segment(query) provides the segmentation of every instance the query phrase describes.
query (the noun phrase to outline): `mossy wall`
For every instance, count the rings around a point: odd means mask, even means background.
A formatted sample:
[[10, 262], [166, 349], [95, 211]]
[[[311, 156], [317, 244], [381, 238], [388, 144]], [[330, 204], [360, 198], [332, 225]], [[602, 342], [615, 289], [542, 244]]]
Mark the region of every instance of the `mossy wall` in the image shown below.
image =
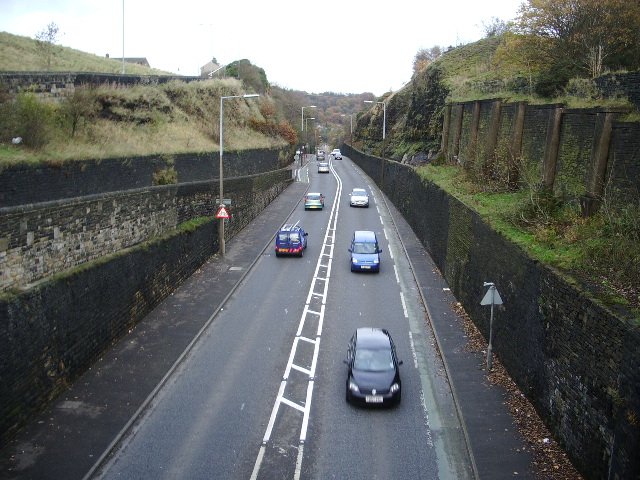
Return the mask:
[[412, 167], [370, 156], [343, 145], [342, 152], [355, 162], [375, 181], [403, 215], [429, 253], [455, 295], [485, 337], [489, 337], [489, 312], [480, 302], [486, 290], [483, 286], [484, 281], [495, 282], [504, 303], [495, 312], [493, 344], [494, 351], [520, 389], [534, 405], [538, 413], [586, 479], [636, 479], [640, 474], [640, 326], [632, 320], [618, 316], [597, 303], [577, 285], [558, 272], [529, 257], [523, 250], [492, 229], [479, 215], [432, 183], [422, 181]]
[[[640, 203], [640, 123], [628, 123], [615, 121], [621, 112], [615, 110], [597, 109], [566, 109], [559, 105], [526, 105], [523, 125], [520, 132], [515, 132], [515, 114], [518, 104], [505, 104], [498, 99], [447, 105], [449, 114], [444, 117], [450, 122], [444, 129], [448, 136], [442, 140], [444, 154], [449, 161], [461, 163], [469, 170], [480, 169], [486, 164], [508, 154], [517, 158], [522, 169], [527, 169], [528, 175], [521, 174], [520, 180], [529, 182], [531, 187], [543, 183], [565, 201], [578, 205], [587, 197], [601, 202], [606, 200], [617, 204]], [[505, 146], [512, 146], [515, 134], [521, 134], [522, 144], [515, 152]], [[613, 119], [610, 135], [605, 134], [605, 121]], [[492, 145], [490, 132], [497, 127], [497, 143]], [[501, 115], [494, 117], [492, 113], [499, 103]], [[592, 178], [599, 178], [601, 182], [592, 182]]]

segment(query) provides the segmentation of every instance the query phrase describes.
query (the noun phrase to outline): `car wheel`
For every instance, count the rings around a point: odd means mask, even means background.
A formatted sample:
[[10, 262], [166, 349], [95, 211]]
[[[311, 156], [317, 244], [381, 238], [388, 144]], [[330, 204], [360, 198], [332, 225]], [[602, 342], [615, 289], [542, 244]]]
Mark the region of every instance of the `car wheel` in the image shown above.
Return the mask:
[[302, 257], [304, 256], [304, 250], [306, 249], [302, 248], [304, 249], [301, 249], [299, 256]]

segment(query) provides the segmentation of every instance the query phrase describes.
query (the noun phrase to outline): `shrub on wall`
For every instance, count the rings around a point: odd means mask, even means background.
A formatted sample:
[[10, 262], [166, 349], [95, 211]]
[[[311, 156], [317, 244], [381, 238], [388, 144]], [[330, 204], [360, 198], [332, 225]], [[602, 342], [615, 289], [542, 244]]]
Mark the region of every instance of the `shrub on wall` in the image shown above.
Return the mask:
[[52, 122], [55, 111], [54, 106], [40, 101], [35, 94], [28, 92], [23, 92], [18, 94], [14, 102], [6, 102], [3, 106], [3, 122], [5, 125], [2, 132], [3, 137], [0, 141], [9, 142], [14, 138], [19, 137], [22, 139], [21, 143], [27, 147], [38, 148], [44, 147], [50, 140], [53, 127]]
[[161, 185], [178, 184], [178, 175], [173, 165], [172, 167], [161, 169], [157, 169], [153, 175], [153, 186]]

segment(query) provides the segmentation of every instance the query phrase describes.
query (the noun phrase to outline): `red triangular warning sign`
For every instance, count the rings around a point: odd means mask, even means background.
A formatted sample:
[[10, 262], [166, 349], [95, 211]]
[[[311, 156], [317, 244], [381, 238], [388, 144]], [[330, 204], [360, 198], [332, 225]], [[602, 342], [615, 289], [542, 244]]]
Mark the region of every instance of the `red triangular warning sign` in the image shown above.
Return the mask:
[[229, 218], [229, 214], [225, 207], [223, 206], [221, 206], [216, 216], [218, 218]]

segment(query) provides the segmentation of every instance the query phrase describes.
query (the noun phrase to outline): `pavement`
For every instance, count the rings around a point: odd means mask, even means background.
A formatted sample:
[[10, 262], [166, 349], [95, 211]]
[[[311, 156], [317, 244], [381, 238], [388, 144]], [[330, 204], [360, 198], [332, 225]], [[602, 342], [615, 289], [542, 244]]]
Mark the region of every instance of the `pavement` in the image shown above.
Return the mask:
[[[254, 264], [271, 244], [277, 227], [285, 222], [308, 188], [308, 184], [295, 182], [291, 185], [256, 219], [226, 245], [226, 255], [213, 257], [107, 353], [82, 377], [0, 451], [0, 479], [82, 479], [91, 477], [104, 453], [122, 437], [136, 416], [144, 409], [206, 328]], [[505, 390], [488, 382], [482, 354], [470, 352], [465, 347], [467, 340], [462, 320], [451, 308], [454, 298], [430, 257], [394, 207], [389, 204], [392, 215], [404, 241], [451, 383], [470, 449], [475, 476], [479, 479], [536, 478], [532, 471], [532, 457], [509, 412]]]

